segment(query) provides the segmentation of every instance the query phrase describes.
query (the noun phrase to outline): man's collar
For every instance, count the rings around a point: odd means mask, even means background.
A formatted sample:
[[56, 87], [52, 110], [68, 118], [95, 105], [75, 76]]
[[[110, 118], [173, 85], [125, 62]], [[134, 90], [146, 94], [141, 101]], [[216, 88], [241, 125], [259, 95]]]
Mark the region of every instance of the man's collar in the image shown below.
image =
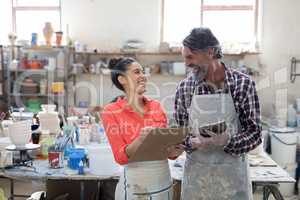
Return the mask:
[[[226, 83], [228, 87], [230, 87], [232, 82], [233, 82], [233, 79], [232, 70], [223, 62], [220, 63], [224, 66], [225, 72], [225, 83]], [[196, 78], [192, 72], [191, 71], [191, 75], [190, 75], [193, 82], [194, 80], [195, 85], [198, 85], [204, 82], [205, 82], [205, 78], [201, 79]]]

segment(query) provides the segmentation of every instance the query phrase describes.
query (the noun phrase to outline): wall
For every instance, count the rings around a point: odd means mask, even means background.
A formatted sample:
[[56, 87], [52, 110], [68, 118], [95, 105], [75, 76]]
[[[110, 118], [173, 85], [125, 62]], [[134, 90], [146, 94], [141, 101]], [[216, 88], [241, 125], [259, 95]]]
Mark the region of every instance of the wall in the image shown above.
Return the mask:
[[160, 14], [161, 0], [126, 0], [128, 1], [112, 0], [108, 1], [104, 0], [62, 0], [62, 18], [63, 30], [66, 30], [66, 24], [69, 24], [69, 33], [71, 37], [78, 41], [88, 45], [92, 49], [97, 47], [103, 49], [118, 50], [127, 39], [138, 39], [144, 41], [147, 49], [155, 49], [158, 47], [160, 40]]
[[[108, 103], [115, 97], [123, 93], [120, 91], [113, 85], [109, 75], [103, 75], [87, 74], [77, 75], [75, 102], [73, 97], [74, 96], [70, 95], [70, 104], [73, 105], [73, 104], [78, 105], [80, 101], [88, 102], [89, 105], [104, 105]], [[158, 74], [160, 75], [155, 74], [148, 77], [147, 91], [146, 95], [152, 98], [159, 100], [163, 105], [165, 109], [168, 113], [170, 117], [173, 112], [174, 102], [174, 98], [176, 87], [180, 80], [184, 79], [184, 76], [166, 75]], [[138, 59], [141, 64], [145, 67], [149, 66], [149, 67], [162, 61], [171, 61], [182, 62], [183, 60], [180, 54], [170, 55], [166, 56], [160, 55], [155, 55], [139, 56]], [[222, 60], [229, 65], [233, 64], [236, 68], [236, 64], [242, 59], [246, 66], [252, 66], [256, 64], [257, 60], [257, 55], [248, 55], [243, 57], [239, 56], [227, 56]], [[95, 63], [98, 61], [96, 56], [96, 58], [91, 59], [91, 63]], [[69, 91], [73, 91], [71, 87]]]
[[[284, 1], [286, 0], [263, 0], [263, 16], [262, 21], [263, 25], [262, 30], [262, 37], [260, 61], [262, 65], [262, 73], [263, 75], [258, 82], [259, 88], [259, 95], [262, 105], [263, 114], [269, 116], [275, 113], [277, 115], [283, 120], [286, 115], [286, 107], [288, 103], [293, 103], [295, 99], [300, 97], [299, 84], [300, 86], [300, 77], [297, 78], [295, 83], [291, 84], [289, 79], [290, 67], [290, 60], [293, 56], [300, 59], [300, 36], [299, 20], [300, 16], [299, 10], [300, 6], [300, 1], [296, 0]], [[277, 109], [275, 110], [271, 107], [273, 106]], [[300, 70], [300, 65], [298, 67]]]
[[11, 1], [7, 0], [1, 0], [0, 13], [0, 23], [1, 27], [0, 32], [0, 43], [2, 44], [6, 44], [8, 40], [8, 33], [12, 31], [12, 27], [10, 19], [12, 15], [12, 9], [10, 9], [11, 3]]
[[[87, 101], [91, 105], [103, 105], [108, 103], [115, 97], [119, 95], [124, 94], [115, 87], [112, 83], [109, 75], [81, 75], [78, 84], [82, 86], [77, 88], [76, 101], [77, 106], [80, 101]], [[174, 93], [175, 95], [176, 86], [180, 80], [184, 78], [183, 76], [174, 76], [156, 75], [148, 77], [148, 82], [146, 95], [151, 98], [159, 100], [162, 104], [170, 117], [172, 116], [173, 111]], [[69, 103], [73, 103], [72, 101]]]
[[[97, 47], [103, 49], [118, 50], [126, 40], [136, 38], [144, 41], [148, 50], [156, 50], [160, 41], [160, 22], [161, 0], [129, 0], [125, 1], [113, 0], [109, 1], [99, 0], [62, 0], [62, 15], [63, 31], [66, 32], [66, 24], [69, 24], [69, 33], [72, 38], [77, 40], [82, 43], [86, 44], [92, 49]], [[262, 112], [264, 116], [270, 116], [275, 113], [274, 106], [278, 115], [281, 111], [282, 116], [286, 115], [286, 107], [288, 103], [292, 103], [296, 97], [300, 98], [300, 93], [298, 89], [300, 78], [297, 78], [295, 83], [291, 84], [289, 80], [290, 64], [290, 60], [292, 56], [300, 59], [300, 53], [299, 38], [300, 32], [298, 20], [300, 16], [298, 10], [300, 3], [298, 0], [261, 0], [262, 19], [261, 46], [261, 53], [257, 64], [256, 58], [250, 57], [246, 62], [260, 67], [260, 76], [257, 80], [257, 87], [262, 106]], [[105, 94], [104, 103], [118, 92]], [[79, 97], [87, 98], [85, 91], [79, 91]], [[163, 82], [168, 81], [168, 78], [161, 77], [157, 82]], [[111, 88], [110, 81], [108, 78], [105, 83], [108, 88]], [[89, 77], [93, 84], [98, 84], [96, 79]], [[2, 37], [6, 37], [6, 35], [1, 30]], [[162, 94], [167, 95], [169, 91], [167, 90]], [[98, 104], [101, 101], [97, 99]]]

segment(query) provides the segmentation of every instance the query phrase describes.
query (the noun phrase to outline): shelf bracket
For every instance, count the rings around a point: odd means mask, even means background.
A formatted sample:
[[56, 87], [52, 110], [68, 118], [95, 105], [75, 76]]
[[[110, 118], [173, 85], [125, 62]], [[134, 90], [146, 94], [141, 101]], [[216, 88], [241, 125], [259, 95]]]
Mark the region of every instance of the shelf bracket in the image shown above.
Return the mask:
[[297, 73], [297, 63], [300, 63], [300, 60], [295, 58], [296, 57], [292, 57], [291, 60], [291, 66], [290, 79], [291, 83], [294, 83], [297, 76], [300, 76], [300, 73]]

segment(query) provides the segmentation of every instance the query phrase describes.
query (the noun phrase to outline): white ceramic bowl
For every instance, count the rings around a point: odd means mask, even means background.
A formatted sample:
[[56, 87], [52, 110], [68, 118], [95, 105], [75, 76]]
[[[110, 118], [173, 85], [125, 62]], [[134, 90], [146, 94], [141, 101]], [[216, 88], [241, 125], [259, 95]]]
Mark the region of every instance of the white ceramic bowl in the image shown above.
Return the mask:
[[15, 122], [12, 124], [8, 126], [9, 137], [12, 143], [16, 146], [25, 146], [25, 144], [29, 143], [31, 136], [31, 121], [29, 120], [24, 120], [26, 121], [21, 121]]

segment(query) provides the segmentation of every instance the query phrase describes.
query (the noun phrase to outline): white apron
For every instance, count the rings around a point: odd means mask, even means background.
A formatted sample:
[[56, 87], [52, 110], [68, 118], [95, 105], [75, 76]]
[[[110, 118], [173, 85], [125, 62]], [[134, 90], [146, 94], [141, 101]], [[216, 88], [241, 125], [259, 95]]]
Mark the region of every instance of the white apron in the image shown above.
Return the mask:
[[169, 165], [167, 159], [162, 161], [150, 161], [138, 162], [130, 163], [124, 167], [124, 172], [121, 176], [116, 188], [115, 197], [116, 200], [172, 200], [173, 193], [172, 186], [172, 179], [170, 173]]
[[[233, 156], [224, 152], [223, 147], [212, 146], [207, 149], [200, 149], [187, 154], [187, 158], [185, 163], [184, 174], [182, 185], [182, 200], [248, 200], [252, 199], [252, 189], [248, 174], [248, 165], [246, 156], [236, 157]], [[238, 132], [238, 126], [240, 126], [238, 116], [235, 110], [234, 104], [230, 93], [228, 94], [220, 93], [222, 94], [196, 95], [194, 94], [191, 104], [189, 124], [193, 127], [194, 132], [198, 130], [197, 127], [218, 121], [225, 120], [227, 124], [227, 129], [232, 136]]]

